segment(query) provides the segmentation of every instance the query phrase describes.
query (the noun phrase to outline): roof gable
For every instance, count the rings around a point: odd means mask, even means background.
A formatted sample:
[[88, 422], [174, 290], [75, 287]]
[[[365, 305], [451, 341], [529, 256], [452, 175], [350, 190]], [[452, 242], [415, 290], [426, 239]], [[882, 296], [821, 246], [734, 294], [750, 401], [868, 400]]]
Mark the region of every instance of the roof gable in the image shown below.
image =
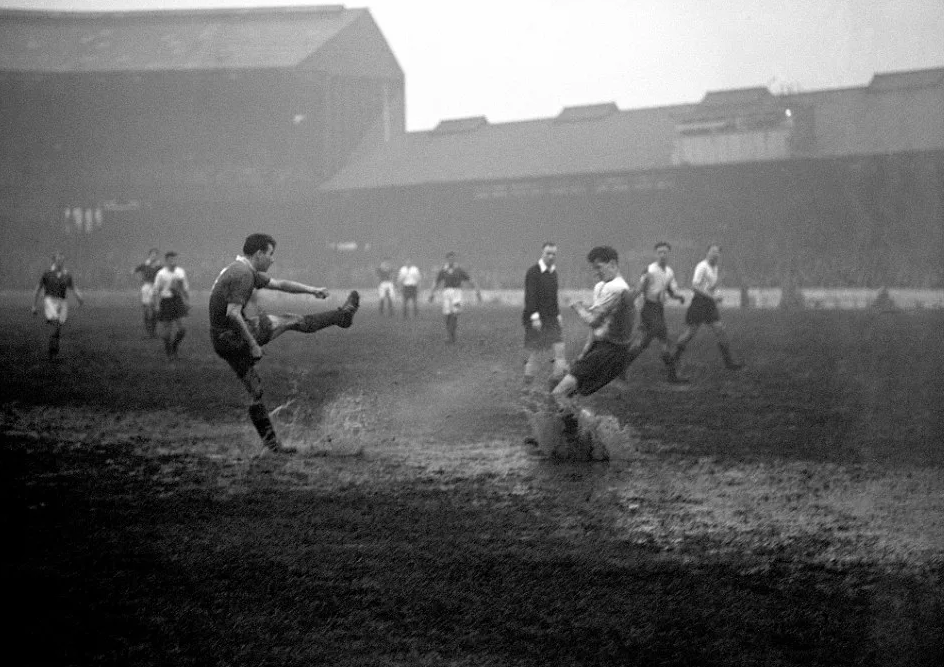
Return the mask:
[[431, 132], [431, 134], [447, 134], [469, 132], [476, 130], [488, 125], [487, 117], [483, 116], [477, 116], [473, 117], [442, 120]]
[[64, 12], [0, 11], [0, 70], [43, 73], [286, 68], [295, 67], [327, 44], [368, 10], [333, 5], [315, 7], [90, 13]]
[[597, 120], [608, 116], [619, 111], [615, 102], [587, 105], [565, 107], [556, 118], [556, 122], [575, 122]]

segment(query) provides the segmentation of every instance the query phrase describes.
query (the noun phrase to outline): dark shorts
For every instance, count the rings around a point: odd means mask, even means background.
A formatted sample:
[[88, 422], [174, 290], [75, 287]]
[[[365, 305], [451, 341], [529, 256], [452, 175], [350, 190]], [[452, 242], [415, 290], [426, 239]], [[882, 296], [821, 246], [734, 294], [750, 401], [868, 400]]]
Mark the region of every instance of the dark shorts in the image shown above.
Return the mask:
[[643, 334], [647, 336], [661, 340], [667, 340], [667, 329], [664, 312], [664, 307], [662, 303], [658, 302], [653, 302], [646, 300], [641, 311], [640, 326]]
[[629, 361], [629, 347], [604, 341], [595, 341], [584, 355], [571, 365], [570, 372], [578, 381], [577, 391], [582, 395], [587, 396], [596, 392], [621, 374]]
[[[249, 345], [237, 330], [229, 328], [211, 328], [211, 342], [216, 353], [229, 364], [239, 378], [243, 377], [255, 363]], [[245, 318], [253, 337], [261, 347], [271, 341], [272, 331], [271, 321], [263, 314], [258, 317], [249, 317]]]
[[545, 321], [543, 319], [540, 329], [536, 329], [529, 323], [524, 324], [525, 333], [524, 340], [524, 345], [526, 349], [533, 350], [543, 350], [551, 348], [553, 344], [562, 342], [563, 338], [560, 324], [556, 318]]
[[408, 286], [403, 286], [402, 291], [403, 297], [405, 301], [411, 299], [416, 300], [418, 292], [418, 287], [414, 285], [410, 285]]
[[180, 295], [175, 295], [169, 298], [161, 298], [159, 304], [159, 308], [157, 316], [157, 321], [168, 322], [173, 321], [189, 315], [189, 307]]
[[700, 294], [696, 293], [686, 313], [685, 321], [687, 325], [692, 325], [711, 324], [720, 320], [720, 316], [718, 310], [716, 302], [712, 299]]

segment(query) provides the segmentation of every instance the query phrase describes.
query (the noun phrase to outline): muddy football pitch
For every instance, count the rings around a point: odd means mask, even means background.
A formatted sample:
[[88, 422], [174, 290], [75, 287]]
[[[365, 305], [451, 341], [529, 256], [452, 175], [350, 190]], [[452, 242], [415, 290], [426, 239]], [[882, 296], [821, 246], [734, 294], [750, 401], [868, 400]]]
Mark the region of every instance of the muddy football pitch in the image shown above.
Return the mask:
[[[606, 388], [585, 402], [622, 441], [624, 457], [596, 463], [553, 460], [527, 441], [534, 398], [523, 393], [520, 311], [500, 304], [471, 305], [460, 320], [458, 345], [446, 345], [442, 320], [431, 304], [413, 321], [383, 318], [367, 303], [349, 330], [330, 329], [311, 336], [289, 333], [269, 345], [259, 370], [281, 435], [302, 450], [292, 457], [264, 455], [247, 419], [245, 394], [227, 365], [211, 353], [204, 303], [196, 303], [178, 362], [166, 362], [159, 342], [144, 336], [134, 294], [90, 294], [85, 308], [73, 308], [57, 363], [46, 360], [44, 324], [29, 315], [29, 295], [9, 294], [0, 299], [0, 348], [4, 582], [8, 652], [29, 665], [536, 665], [944, 665], [944, 311], [723, 311], [735, 349], [748, 365], [738, 373], [723, 369], [709, 332], [700, 332], [683, 362], [690, 386], [666, 384], [655, 344], [635, 363], [627, 386]], [[564, 320], [570, 355], [580, 349], [586, 330], [571, 316]], [[340, 305], [336, 295], [326, 303], [296, 300], [272, 305], [302, 312]], [[668, 317], [672, 334], [680, 332], [681, 310]]]

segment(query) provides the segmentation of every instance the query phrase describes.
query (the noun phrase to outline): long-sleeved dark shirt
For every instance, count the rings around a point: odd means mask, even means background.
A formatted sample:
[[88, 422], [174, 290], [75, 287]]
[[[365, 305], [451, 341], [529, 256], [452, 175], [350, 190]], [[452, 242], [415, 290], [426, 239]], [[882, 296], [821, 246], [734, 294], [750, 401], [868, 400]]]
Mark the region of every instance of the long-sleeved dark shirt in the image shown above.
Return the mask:
[[558, 280], [557, 271], [542, 271], [541, 265], [536, 263], [527, 270], [525, 278], [525, 292], [523, 318], [523, 323], [530, 323], [533, 313], [538, 313], [542, 321], [550, 319], [557, 319], [559, 313], [558, 298]]

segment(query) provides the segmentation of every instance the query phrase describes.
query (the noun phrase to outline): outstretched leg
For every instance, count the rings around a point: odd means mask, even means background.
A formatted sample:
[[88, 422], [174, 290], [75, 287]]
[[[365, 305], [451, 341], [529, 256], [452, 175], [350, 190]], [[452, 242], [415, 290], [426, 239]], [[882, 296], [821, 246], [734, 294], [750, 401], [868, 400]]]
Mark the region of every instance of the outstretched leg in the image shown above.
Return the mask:
[[353, 317], [359, 307], [359, 295], [358, 291], [352, 291], [343, 305], [339, 309], [304, 316], [290, 313], [275, 315], [269, 314], [265, 315], [271, 328], [271, 333], [264, 342], [269, 342], [287, 331], [295, 331], [303, 333], [313, 333], [330, 326], [337, 326], [343, 328], [349, 328], [353, 322]]
[[551, 397], [561, 416], [564, 427], [564, 435], [571, 437], [576, 436], [578, 429], [576, 395], [579, 383], [578, 379], [569, 372], [556, 386], [551, 393]]

